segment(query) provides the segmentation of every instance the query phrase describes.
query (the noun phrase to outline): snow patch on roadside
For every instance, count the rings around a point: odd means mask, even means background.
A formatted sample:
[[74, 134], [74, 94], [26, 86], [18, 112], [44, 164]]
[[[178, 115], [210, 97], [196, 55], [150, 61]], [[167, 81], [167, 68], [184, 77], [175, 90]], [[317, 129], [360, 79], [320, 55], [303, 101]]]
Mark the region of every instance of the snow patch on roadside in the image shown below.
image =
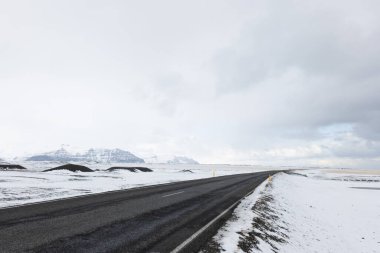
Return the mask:
[[[269, 209], [267, 203], [274, 199], [268, 194], [268, 189], [272, 187], [271, 181], [266, 180], [251, 194], [244, 198], [234, 211], [232, 216], [213, 238], [201, 251], [206, 253], [221, 252], [250, 252], [253, 248], [258, 249], [258, 244], [263, 240], [267, 240], [267, 238], [273, 238], [281, 241], [284, 240], [273, 231], [280, 227], [273, 223], [264, 224], [265, 220], [271, 216], [272, 219], [278, 220], [275, 211]], [[251, 229], [253, 225], [258, 225], [255, 229]], [[274, 244], [271, 245], [276, 248]]]
[[272, 184], [264, 183], [251, 195], [244, 199], [234, 212], [233, 216], [217, 234], [203, 252], [283, 252], [287, 253], [308, 252], [359, 252], [372, 253], [379, 252], [380, 246], [380, 184], [378, 180], [378, 173], [354, 173], [350, 171], [342, 171], [306, 170], [287, 173], [280, 173], [273, 177]]

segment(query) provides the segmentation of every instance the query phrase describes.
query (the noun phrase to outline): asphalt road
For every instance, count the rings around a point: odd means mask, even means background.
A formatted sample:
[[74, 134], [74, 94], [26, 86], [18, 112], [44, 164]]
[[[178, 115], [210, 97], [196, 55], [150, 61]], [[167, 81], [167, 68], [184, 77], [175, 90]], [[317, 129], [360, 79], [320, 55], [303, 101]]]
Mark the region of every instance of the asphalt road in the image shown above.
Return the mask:
[[5, 209], [0, 209], [0, 252], [146, 252], [169, 252], [180, 244], [235, 202], [254, 189], [274, 171], [249, 174], [235, 175], [188, 181], [106, 193], [31, 205]]

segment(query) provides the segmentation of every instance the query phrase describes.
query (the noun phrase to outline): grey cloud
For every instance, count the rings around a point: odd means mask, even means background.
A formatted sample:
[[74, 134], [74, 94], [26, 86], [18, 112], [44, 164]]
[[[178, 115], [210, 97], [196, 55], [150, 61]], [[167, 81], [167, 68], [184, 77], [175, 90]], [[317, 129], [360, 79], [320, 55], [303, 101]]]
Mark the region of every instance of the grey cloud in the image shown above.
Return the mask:
[[[380, 103], [378, 96], [380, 92], [380, 74], [376, 70], [380, 69], [380, 21], [376, 12], [380, 4], [368, 1], [364, 4], [359, 4], [355, 1], [340, 1], [330, 4], [320, 5], [313, 3], [294, 1], [287, 1], [277, 5], [272, 1], [266, 1], [261, 6], [266, 14], [253, 20], [242, 33], [238, 42], [223, 50], [213, 59], [215, 74], [217, 82], [216, 89], [218, 96], [227, 96], [232, 93], [251, 93], [251, 107], [257, 107], [258, 95], [263, 96], [266, 100], [259, 109], [270, 115], [266, 125], [274, 125], [274, 132], [287, 134], [302, 138], [318, 137], [318, 128], [338, 123], [348, 123], [356, 126], [355, 133], [368, 138], [377, 138], [378, 134], [374, 130], [379, 126], [375, 119]], [[250, 127], [261, 123], [253, 120], [247, 123]], [[258, 119], [266, 121], [265, 117]]]
[[[169, 153], [185, 153], [203, 162], [265, 162], [290, 160], [308, 163], [312, 160], [334, 164], [335, 159], [344, 162], [350, 158], [363, 161], [377, 159], [379, 135], [380, 81], [380, 19], [377, 12], [380, 6], [379, 1], [308, 1], [286, 0], [281, 2], [272, 0], [246, 1], [196, 1], [186, 2], [173, 0], [140, 2], [126, 1], [66, 1], [56, 2], [38, 1], [0, 2], [0, 92], [4, 95], [0, 101], [0, 114], [3, 122], [0, 126], [0, 154], [36, 151], [54, 148], [63, 143], [84, 147], [99, 146], [124, 148], [137, 147], [136, 152]], [[335, 128], [342, 125], [349, 127], [339, 132]]]
[[332, 139], [327, 142], [325, 148], [330, 152], [333, 157], [352, 158], [364, 158], [371, 159], [380, 157], [380, 142], [378, 141], [367, 140], [351, 134], [341, 135], [336, 137]]
[[266, 79], [282, 74], [290, 68], [298, 68], [307, 75], [319, 77], [340, 78], [346, 82], [362, 81], [374, 77], [378, 77], [377, 70], [380, 64], [380, 49], [377, 45], [380, 39], [379, 20], [376, 14], [376, 7], [369, 8], [365, 4], [357, 6], [356, 1], [335, 1], [344, 4], [346, 8], [342, 8], [327, 4], [319, 9], [309, 3], [296, 1], [287, 1], [277, 5], [272, 1], [267, 1], [263, 8], [267, 15], [253, 20], [252, 24], [248, 24], [237, 44], [220, 52], [214, 59], [219, 80], [219, 89], [229, 91], [237, 90], [242, 87], [258, 84]]

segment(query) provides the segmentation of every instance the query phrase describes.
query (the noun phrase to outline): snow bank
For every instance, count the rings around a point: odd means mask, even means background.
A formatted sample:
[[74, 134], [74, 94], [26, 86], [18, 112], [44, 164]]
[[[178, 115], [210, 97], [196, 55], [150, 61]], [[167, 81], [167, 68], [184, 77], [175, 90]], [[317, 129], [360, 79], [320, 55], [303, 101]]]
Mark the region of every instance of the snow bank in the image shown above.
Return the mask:
[[[336, 171], [320, 170], [312, 171], [297, 171], [292, 174], [281, 173], [274, 177], [272, 187], [266, 187], [264, 190], [260, 189], [244, 200], [234, 212], [235, 219], [230, 220], [213, 239], [227, 252], [250, 252], [249, 250], [243, 251], [241, 246], [245, 238], [253, 240], [257, 239], [259, 249], [263, 252], [332, 252], [337, 253], [342, 252], [379, 252], [380, 246], [380, 185], [378, 172], [368, 173], [368, 171], [362, 173], [342, 170]], [[267, 208], [280, 219], [274, 222], [277, 228], [272, 231], [257, 231], [257, 225], [252, 222], [259, 212], [252, 207], [265, 195], [269, 195], [273, 197]], [[260, 238], [260, 233], [265, 233], [284, 239], [282, 243], [271, 240], [265, 241]], [[287, 227], [281, 228], [285, 223]]]
[[[240, 233], [243, 231], [249, 231], [251, 228], [251, 224], [253, 219], [255, 215], [251, 210], [253, 206], [261, 195], [267, 184], [267, 181], [264, 181], [260, 186], [256, 188], [254, 192], [242, 200], [236, 209], [235, 209], [231, 219], [221, 228], [217, 235], [213, 238], [214, 244], [218, 249], [227, 252], [236, 252], [240, 237]], [[207, 250], [204, 251], [207, 252]]]

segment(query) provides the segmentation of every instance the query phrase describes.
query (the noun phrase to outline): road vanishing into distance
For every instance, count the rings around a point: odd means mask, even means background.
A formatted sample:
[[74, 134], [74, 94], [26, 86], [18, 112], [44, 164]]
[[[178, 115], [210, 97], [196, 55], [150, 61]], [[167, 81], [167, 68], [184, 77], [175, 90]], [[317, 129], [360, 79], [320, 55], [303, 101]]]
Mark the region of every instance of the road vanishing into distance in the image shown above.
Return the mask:
[[[269, 176], [277, 172], [270, 171], [247, 174], [243, 174], [180, 182], [97, 194], [9, 208], [0, 209], [0, 252], [137, 252], [171, 252], [211, 221], [244, 196], [253, 190]], [[196, 251], [216, 231], [217, 227], [212, 231], [203, 233], [181, 250], [185, 252]]]

